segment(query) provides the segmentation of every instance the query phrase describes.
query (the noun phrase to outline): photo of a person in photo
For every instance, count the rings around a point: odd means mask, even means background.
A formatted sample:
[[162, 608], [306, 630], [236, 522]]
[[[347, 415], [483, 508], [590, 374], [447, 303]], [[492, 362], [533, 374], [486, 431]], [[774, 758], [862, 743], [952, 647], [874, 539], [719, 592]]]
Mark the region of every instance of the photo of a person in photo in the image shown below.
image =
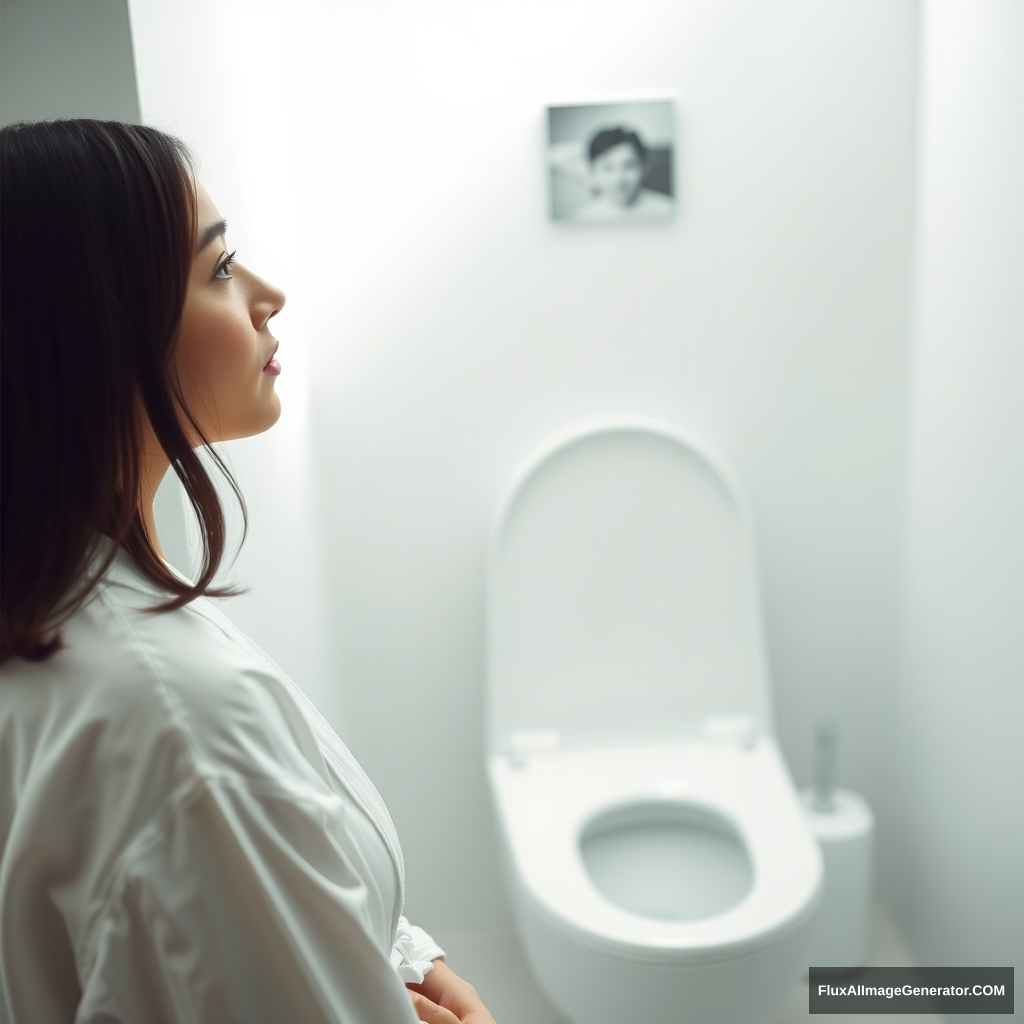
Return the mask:
[[675, 117], [673, 100], [657, 100], [612, 103], [548, 106], [548, 149], [550, 216], [556, 221], [584, 224], [598, 224], [667, 221], [675, 217], [676, 193], [674, 178], [675, 146]]
[[624, 220], [639, 217], [643, 219], [670, 215], [673, 208], [672, 199], [643, 185], [649, 168], [648, 152], [638, 133], [623, 127], [611, 127], [598, 130], [590, 140], [587, 150], [589, 160], [586, 182], [593, 197], [592, 201], [577, 211], [576, 219], [584, 221]]

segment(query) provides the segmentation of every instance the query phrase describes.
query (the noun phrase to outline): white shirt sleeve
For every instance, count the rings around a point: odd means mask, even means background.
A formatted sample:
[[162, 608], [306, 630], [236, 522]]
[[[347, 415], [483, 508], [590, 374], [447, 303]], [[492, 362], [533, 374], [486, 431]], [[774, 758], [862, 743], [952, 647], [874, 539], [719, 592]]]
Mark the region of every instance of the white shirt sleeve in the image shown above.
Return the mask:
[[[133, 845], [95, 935], [89, 963], [83, 965], [83, 998], [75, 1021], [219, 1024], [279, 1024], [286, 1021], [307, 1024], [412, 1024], [418, 1019], [398, 973], [370, 934], [366, 887], [334, 834], [344, 823], [345, 808], [335, 794], [258, 789], [235, 780], [202, 777]], [[433, 950], [407, 925], [398, 935], [410, 967]]]
[[446, 956], [445, 952], [425, 930], [409, 923], [405, 916], [400, 916], [396, 938], [391, 955], [391, 965], [397, 972], [403, 982], [420, 983], [433, 968], [433, 960]]

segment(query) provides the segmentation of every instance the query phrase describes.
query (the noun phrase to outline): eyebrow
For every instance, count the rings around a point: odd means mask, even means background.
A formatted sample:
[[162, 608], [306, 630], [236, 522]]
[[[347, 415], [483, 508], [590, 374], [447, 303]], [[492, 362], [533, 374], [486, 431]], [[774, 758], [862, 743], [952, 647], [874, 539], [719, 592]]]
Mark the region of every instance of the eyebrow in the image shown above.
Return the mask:
[[204, 229], [199, 238], [196, 249], [196, 256], [200, 253], [215, 239], [225, 234], [227, 230], [227, 224], [226, 220], [221, 220]]

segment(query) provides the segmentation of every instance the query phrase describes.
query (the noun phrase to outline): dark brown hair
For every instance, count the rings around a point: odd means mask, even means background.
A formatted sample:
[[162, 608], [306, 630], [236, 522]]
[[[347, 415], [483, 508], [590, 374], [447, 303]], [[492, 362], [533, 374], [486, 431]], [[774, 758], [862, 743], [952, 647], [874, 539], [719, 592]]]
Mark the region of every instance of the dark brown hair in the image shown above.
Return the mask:
[[[174, 610], [204, 594], [221, 598], [244, 592], [236, 588], [209, 588], [225, 549], [225, 520], [216, 490], [175, 411], [180, 409], [235, 491], [247, 530], [246, 506], [236, 482], [186, 406], [172, 366], [196, 238], [196, 197], [191, 154], [180, 141], [153, 128], [111, 121], [68, 119], [7, 125], [0, 130], [0, 565], [0, 663], [13, 656], [41, 662], [64, 647], [60, 630], [86, 600], [115, 557], [115, 546], [91, 579], [85, 574], [102, 532], [126, 549], [149, 579], [175, 597], [146, 611], [154, 613]], [[142, 407], [188, 496], [203, 535], [203, 566], [194, 588], [169, 572], [147, 537], [139, 508]]]
[[602, 153], [624, 142], [632, 146], [640, 162], [646, 164], [648, 157], [648, 151], [637, 133], [628, 128], [620, 127], [599, 130], [591, 139], [588, 147], [589, 159], [592, 164]]

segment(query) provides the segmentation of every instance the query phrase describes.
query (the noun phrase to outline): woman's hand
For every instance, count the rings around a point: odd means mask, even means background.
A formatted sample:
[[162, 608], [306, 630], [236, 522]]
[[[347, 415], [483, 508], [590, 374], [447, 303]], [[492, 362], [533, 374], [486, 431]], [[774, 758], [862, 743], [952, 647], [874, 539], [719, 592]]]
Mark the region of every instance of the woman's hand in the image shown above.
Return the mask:
[[449, 1010], [439, 1006], [425, 996], [414, 991], [410, 991], [414, 1009], [420, 1021], [424, 1024], [460, 1024], [459, 1019]]
[[[422, 983], [407, 983], [407, 987], [412, 993], [414, 1005], [419, 1013], [421, 1004], [423, 1009], [436, 1016], [421, 1015], [421, 1019], [431, 1024], [452, 1024], [451, 1017], [440, 1015], [446, 1011], [462, 1024], [496, 1024], [495, 1020], [484, 1005], [474, 987], [452, 971], [442, 958], [435, 959], [433, 970], [425, 976]], [[417, 1002], [417, 995], [425, 998], [422, 1004]]]

